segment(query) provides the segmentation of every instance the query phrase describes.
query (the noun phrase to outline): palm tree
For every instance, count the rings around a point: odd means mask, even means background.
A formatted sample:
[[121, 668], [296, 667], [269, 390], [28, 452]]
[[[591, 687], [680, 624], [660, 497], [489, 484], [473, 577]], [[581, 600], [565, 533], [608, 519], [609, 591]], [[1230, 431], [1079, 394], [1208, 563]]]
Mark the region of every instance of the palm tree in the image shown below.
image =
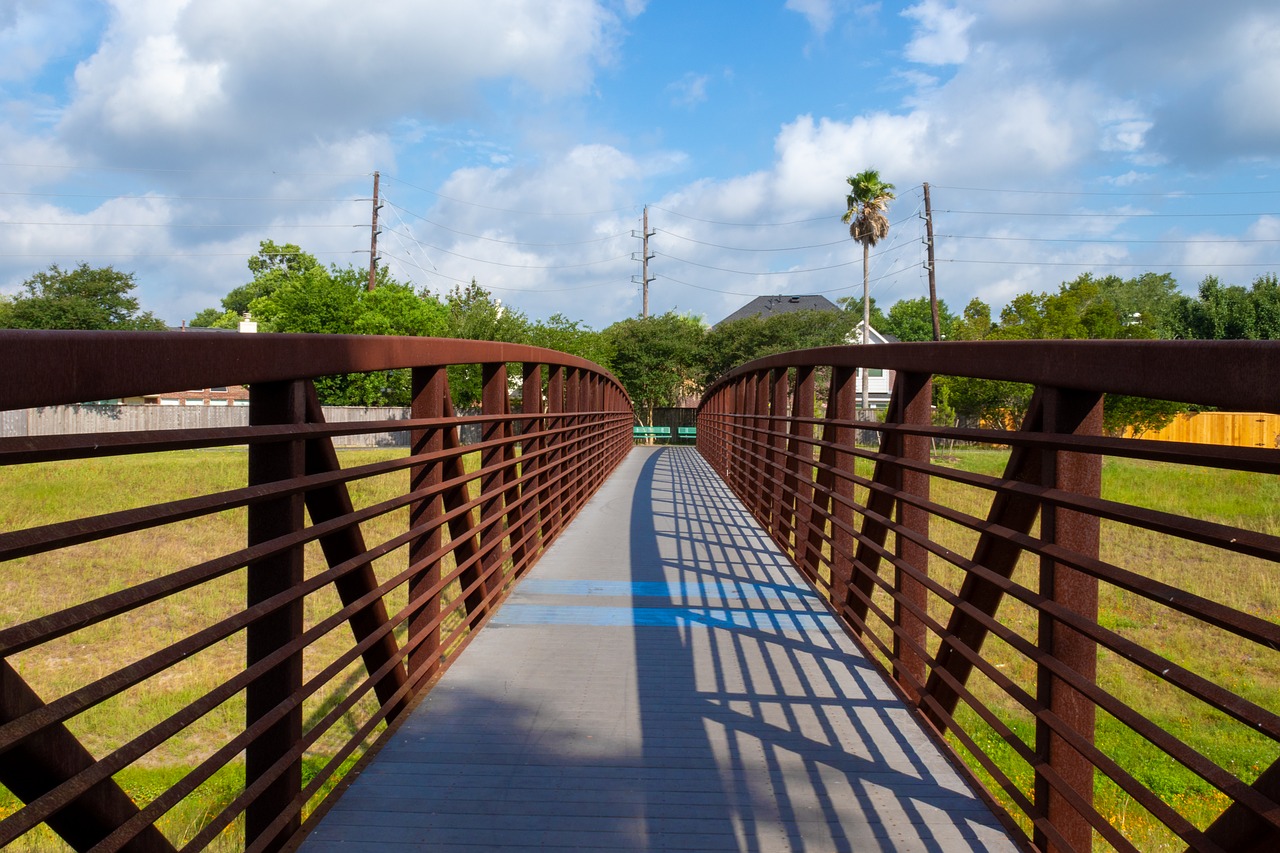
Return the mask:
[[[850, 190], [847, 196], [847, 210], [841, 220], [850, 225], [850, 237], [862, 244], [863, 252], [863, 320], [862, 343], [870, 344], [869, 305], [869, 248], [888, 235], [889, 223], [886, 214], [888, 202], [894, 199], [894, 185], [882, 181], [877, 170], [869, 169], [847, 178]], [[862, 409], [869, 409], [869, 370], [862, 368]]]

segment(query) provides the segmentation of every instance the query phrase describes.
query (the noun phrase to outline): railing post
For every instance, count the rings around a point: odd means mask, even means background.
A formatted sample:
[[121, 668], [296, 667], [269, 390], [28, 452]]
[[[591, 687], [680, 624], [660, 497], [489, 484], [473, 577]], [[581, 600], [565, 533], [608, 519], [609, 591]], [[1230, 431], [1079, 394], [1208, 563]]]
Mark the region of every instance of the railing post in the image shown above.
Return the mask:
[[[285, 810], [301, 789], [302, 766], [300, 754], [245, 808], [245, 845], [266, 840], [265, 850], [278, 850], [300, 826], [300, 815], [294, 815], [273, 839], [260, 838], [271, 823]], [[302, 689], [303, 655], [300, 649], [250, 683], [246, 690], [246, 727], [253, 730], [268, 713]], [[302, 707], [300, 702], [281, 719], [257, 733], [246, 749], [246, 787], [255, 783], [299, 743], [302, 733]], [[304, 554], [301, 544], [247, 565], [247, 607], [252, 607], [300, 584], [304, 578]], [[250, 425], [301, 424], [306, 421], [305, 382], [295, 381], [254, 383], [250, 389]], [[251, 623], [246, 630], [247, 666], [252, 666], [302, 635], [304, 601], [300, 598]], [[304, 442], [295, 438], [275, 442], [250, 445], [248, 453], [248, 481], [251, 486], [296, 479], [305, 475]], [[304, 495], [294, 494], [248, 505], [247, 517], [248, 543], [250, 547], [302, 530], [304, 523]]]
[[789, 374], [787, 368], [775, 368], [772, 374], [769, 428], [772, 434], [770, 438], [770, 472], [774, 480], [769, 491], [771, 496], [769, 510], [771, 535], [781, 547], [785, 547], [784, 538], [786, 534], [783, 525], [784, 471], [788, 470], [784, 455], [787, 426], [787, 398]]
[[[498, 465], [500, 470], [490, 471], [481, 477], [480, 484], [481, 504], [480, 545], [484, 553], [481, 559], [481, 588], [484, 594], [484, 610], [488, 611], [491, 601], [503, 585], [502, 566], [504, 555], [502, 540], [506, 533], [504, 501], [509, 446], [503, 445], [485, 448], [481, 454], [481, 469], [487, 469]], [[509, 412], [506, 363], [483, 364], [482, 414], [486, 416], [497, 417], [506, 416]], [[484, 443], [505, 441], [509, 436], [507, 420], [494, 420], [483, 423], [482, 439]]]
[[563, 483], [563, 472], [566, 438], [562, 430], [565, 424], [563, 415], [565, 395], [565, 367], [553, 366], [548, 377], [547, 404], [546, 409], [548, 430], [553, 431], [546, 456], [545, 473], [540, 476], [539, 489], [549, 489], [549, 494], [545, 495], [542, 525], [542, 539], [545, 545], [559, 532], [563, 501], [561, 487]]
[[784, 483], [783, 507], [785, 528], [789, 530], [789, 543], [794, 560], [798, 563], [803, 553], [802, 531], [807, 527], [812, 508], [813, 494], [813, 446], [811, 442], [814, 431], [812, 421], [815, 405], [815, 370], [813, 366], [797, 367], [790, 411], [789, 436], [787, 442], [788, 457], [786, 462], [787, 474]]
[[[843, 620], [848, 587], [854, 570], [853, 535], [846, 527], [852, 526], [853, 510], [850, 505], [854, 487], [850, 478], [855, 472], [856, 457], [841, 449], [854, 443], [856, 428], [836, 425], [836, 421], [852, 421], [856, 416], [856, 372], [853, 367], [832, 367], [827, 408], [822, 430], [822, 446], [819, 455], [820, 466], [815, 479], [814, 500], [810, 506], [807, 542], [801, 564], [812, 579], [818, 580], [826, 525], [831, 522], [829, 565], [830, 572], [829, 589], [832, 605]], [[837, 520], [845, 521], [844, 525], [836, 525]]]
[[[523, 364], [522, 402], [521, 461], [520, 472], [524, 479], [522, 493], [530, 497], [521, 507], [520, 516], [522, 520], [516, 535], [525, 543], [518, 546], [520, 555], [536, 554], [538, 549], [537, 532], [544, 499], [542, 491], [546, 482], [545, 469], [546, 463], [541, 454], [545, 442], [540, 435], [544, 428], [542, 395], [541, 364], [527, 363]], [[518, 566], [524, 559], [518, 559]]]
[[764, 372], [754, 373], [752, 408], [752, 438], [750, 452], [752, 476], [750, 489], [747, 495], [762, 526], [768, 528], [769, 507], [768, 490], [766, 486], [768, 475], [771, 441], [766, 435], [769, 425], [771, 391], [770, 374]]
[[[439, 669], [441, 590], [437, 589], [441, 578], [441, 562], [436, 558], [409, 580], [408, 595], [415, 608], [409, 622], [409, 645], [408, 672], [411, 683], [422, 683], [434, 676]], [[411, 416], [415, 419], [436, 419], [445, 417], [445, 399], [449, 393], [446, 367], [420, 367], [412, 370], [412, 399]], [[434, 523], [434, 528], [428, 533], [414, 539], [409, 546], [409, 564], [415, 566], [440, 549], [443, 543], [443, 526], [438, 520], [443, 514], [443, 497], [438, 493], [413, 501], [410, 507], [410, 529]], [[411, 491], [438, 490], [443, 480], [444, 462], [437, 460], [411, 468]], [[431, 428], [413, 430], [411, 436], [412, 453], [416, 455], [442, 452], [445, 446], [443, 425]]]
[[[921, 581], [911, 577], [900, 568], [895, 567], [895, 590], [894, 619], [902, 632], [894, 634], [895, 679], [910, 697], [918, 699], [926, 677], [926, 662], [907, 640], [924, 649], [927, 637], [926, 624], [903, 604], [908, 602], [926, 613], [928, 605], [927, 589]], [[895, 405], [890, 417], [897, 422], [914, 426], [928, 426], [931, 422], [931, 376], [927, 374], [900, 373], [896, 377], [893, 398]], [[893, 446], [903, 459], [924, 464], [930, 460], [930, 440], [928, 436], [900, 434], [896, 441], [880, 443], [882, 447]], [[928, 541], [930, 516], [927, 510], [899, 500], [897, 504], [897, 521], [904, 528]], [[895, 537], [897, 557], [923, 574], [928, 575], [929, 551], [925, 546], [900, 534]], [[928, 500], [931, 479], [927, 473], [902, 467], [897, 479], [904, 494]]]
[[[1046, 388], [1044, 399], [1045, 431], [1071, 435], [1101, 435], [1103, 398], [1096, 394]], [[1043, 556], [1040, 561], [1040, 594], [1095, 623], [1098, 617], [1098, 580]], [[1045, 503], [1041, 513], [1041, 540], [1090, 559], [1099, 557], [1100, 518]], [[1094, 704], [1042, 665], [1037, 668], [1037, 698], [1042, 705], [1088, 742], [1094, 741], [1096, 710]], [[1093, 802], [1094, 765], [1052, 731], [1041, 718], [1036, 719], [1036, 748], [1039, 756], [1085, 802]], [[1040, 611], [1038, 641], [1041, 649], [1091, 682], [1096, 681], [1097, 643]], [[1042, 482], [1067, 492], [1097, 499], [1101, 491], [1101, 458], [1096, 455], [1059, 451], [1042, 455]], [[1035, 777], [1035, 804], [1068, 845], [1065, 850], [1089, 850], [1092, 843], [1092, 827], [1040, 773]], [[1034, 841], [1039, 849], [1054, 851], [1061, 849], [1037, 828]]]

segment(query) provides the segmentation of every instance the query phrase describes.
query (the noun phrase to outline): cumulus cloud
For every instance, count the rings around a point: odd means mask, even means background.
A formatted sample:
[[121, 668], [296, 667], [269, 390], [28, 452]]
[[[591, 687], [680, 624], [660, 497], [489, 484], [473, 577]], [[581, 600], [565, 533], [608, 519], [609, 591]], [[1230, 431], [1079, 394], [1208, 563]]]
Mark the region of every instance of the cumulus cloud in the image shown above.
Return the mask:
[[478, 88], [498, 83], [540, 99], [582, 94], [590, 87], [596, 69], [612, 60], [620, 23], [616, 13], [595, 0], [509, 0], [462, 4], [394, 0], [357, 7], [335, 0], [285, 0], [264, 4], [256, 0], [116, 1], [110, 27], [96, 54], [76, 70], [76, 88], [63, 120], [63, 133], [87, 149], [127, 157], [163, 157], [163, 151], [181, 145], [193, 156], [205, 152], [238, 158], [262, 156], [268, 144], [288, 150], [300, 140], [341, 136], [407, 115], [448, 121], [476, 112]]
[[961, 9], [945, 5], [939, 0], [925, 0], [902, 11], [902, 15], [916, 21], [916, 28], [912, 39], [905, 48], [905, 55], [909, 60], [924, 64], [937, 65], [956, 64], [964, 62], [969, 52], [967, 33], [976, 16]]

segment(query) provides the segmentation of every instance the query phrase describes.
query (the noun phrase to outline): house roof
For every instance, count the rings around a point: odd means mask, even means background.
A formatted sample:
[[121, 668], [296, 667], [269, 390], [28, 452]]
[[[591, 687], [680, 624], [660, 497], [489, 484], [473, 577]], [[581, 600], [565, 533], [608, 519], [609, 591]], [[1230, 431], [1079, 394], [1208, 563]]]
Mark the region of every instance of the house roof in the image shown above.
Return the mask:
[[766, 317], [776, 314], [805, 310], [833, 311], [839, 310], [837, 306], [825, 297], [820, 295], [771, 295], [758, 297], [720, 321], [723, 323], [758, 315]]

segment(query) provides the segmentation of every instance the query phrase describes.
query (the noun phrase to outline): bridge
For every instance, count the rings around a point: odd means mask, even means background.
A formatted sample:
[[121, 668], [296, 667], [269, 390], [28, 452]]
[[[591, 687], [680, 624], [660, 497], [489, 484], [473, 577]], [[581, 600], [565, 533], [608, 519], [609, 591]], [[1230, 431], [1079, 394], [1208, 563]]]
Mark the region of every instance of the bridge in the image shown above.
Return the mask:
[[[697, 447], [634, 448], [630, 402], [616, 379], [589, 362], [545, 349], [467, 341], [289, 336], [0, 332], [0, 411], [233, 384], [250, 386], [249, 423], [232, 427], [0, 438], [7, 512], [0, 538], [5, 617], [0, 624], [0, 845], [86, 850], [456, 848], [815, 850], [1110, 849], [1271, 850], [1280, 842], [1280, 604], [1275, 595], [1280, 533], [1273, 521], [1197, 510], [1141, 487], [1104, 491], [1104, 469], [1154, 480], [1164, 471], [1263, 500], [1280, 470], [1276, 449], [1207, 447], [1102, 435], [1103, 398], [1150, 398], [1262, 413], [1279, 411], [1280, 347], [1244, 342], [1027, 342], [840, 347], [783, 354], [741, 366], [707, 390], [698, 413]], [[326, 377], [409, 370], [414, 404], [409, 421], [325, 424], [315, 384]], [[937, 376], [1033, 388], [1017, 430], [934, 426], [929, 405]], [[174, 454], [197, 454], [194, 467], [241, 466], [230, 481], [168, 476], [158, 497], [134, 498], [123, 474]], [[105, 484], [70, 505], [42, 506], [77, 460], [121, 461]], [[857, 369], [894, 370], [894, 394], [884, 422], [856, 421]], [[411, 429], [409, 453], [338, 454], [334, 436]], [[449, 370], [482, 379], [480, 414], [454, 412]], [[479, 425], [480, 442], [462, 444], [462, 425]], [[115, 568], [141, 550], [131, 574]]]

